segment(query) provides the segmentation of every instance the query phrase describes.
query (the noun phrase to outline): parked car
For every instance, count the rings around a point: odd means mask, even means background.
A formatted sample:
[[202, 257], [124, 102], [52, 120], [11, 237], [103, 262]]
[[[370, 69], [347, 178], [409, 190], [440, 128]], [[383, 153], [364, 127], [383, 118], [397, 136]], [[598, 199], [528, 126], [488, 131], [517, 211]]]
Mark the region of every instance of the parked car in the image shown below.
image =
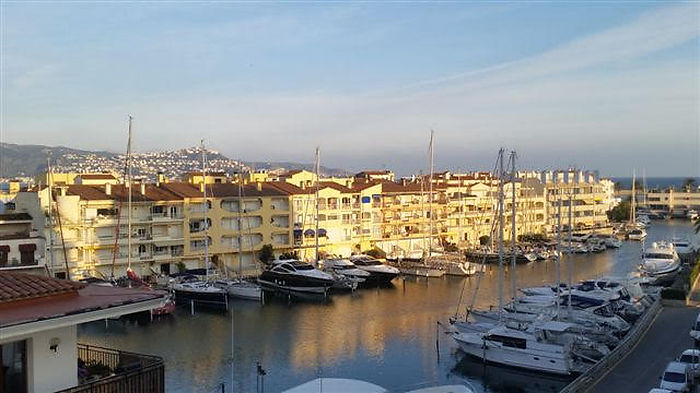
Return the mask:
[[676, 361], [686, 364], [691, 368], [692, 374], [694, 380], [700, 376], [700, 349], [688, 349], [683, 351], [680, 357], [677, 358]]
[[660, 388], [669, 390], [673, 392], [689, 392], [691, 387], [692, 373], [690, 366], [684, 363], [673, 361], [668, 364], [661, 379]]
[[690, 334], [694, 341], [696, 346], [700, 346], [700, 313], [696, 318], [695, 322], [691, 329]]
[[670, 390], [658, 388], [653, 388], [648, 392], [651, 393], [673, 393]]

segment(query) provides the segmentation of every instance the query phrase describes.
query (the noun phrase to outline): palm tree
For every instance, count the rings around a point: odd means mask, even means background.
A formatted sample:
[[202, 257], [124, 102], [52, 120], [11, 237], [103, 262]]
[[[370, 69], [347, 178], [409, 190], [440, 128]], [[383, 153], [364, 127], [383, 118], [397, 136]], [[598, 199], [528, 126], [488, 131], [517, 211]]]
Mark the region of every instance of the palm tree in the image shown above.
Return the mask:
[[696, 179], [692, 177], [689, 177], [685, 179], [683, 183], [683, 189], [687, 191], [689, 191], [695, 188]]

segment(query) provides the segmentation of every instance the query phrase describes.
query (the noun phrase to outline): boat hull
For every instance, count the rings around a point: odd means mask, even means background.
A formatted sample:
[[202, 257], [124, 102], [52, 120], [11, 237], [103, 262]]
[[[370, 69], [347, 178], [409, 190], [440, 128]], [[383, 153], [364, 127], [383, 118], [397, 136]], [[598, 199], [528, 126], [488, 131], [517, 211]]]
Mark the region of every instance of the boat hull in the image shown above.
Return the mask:
[[196, 305], [214, 308], [228, 309], [228, 295], [226, 291], [212, 292], [205, 292], [193, 290], [174, 289], [175, 299], [176, 304], [181, 305], [189, 305], [193, 302]]
[[479, 337], [476, 334], [470, 335], [459, 334], [454, 336], [455, 340], [458, 344], [461, 350], [468, 355], [482, 360], [491, 363], [535, 371], [559, 375], [570, 375], [572, 373], [568, 366], [567, 361], [563, 353], [525, 350], [517, 348], [510, 348], [506, 349], [493, 344], [487, 340], [485, 341], [479, 338], [475, 339], [465, 339], [464, 336], [468, 336]]

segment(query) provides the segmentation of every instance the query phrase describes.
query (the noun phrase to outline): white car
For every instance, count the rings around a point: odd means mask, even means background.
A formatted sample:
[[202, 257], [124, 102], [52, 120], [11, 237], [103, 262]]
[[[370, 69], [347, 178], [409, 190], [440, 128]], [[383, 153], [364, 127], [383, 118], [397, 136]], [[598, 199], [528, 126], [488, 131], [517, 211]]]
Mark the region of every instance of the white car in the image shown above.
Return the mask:
[[653, 388], [647, 393], [673, 393], [670, 390], [658, 388]]
[[690, 368], [692, 372], [694, 379], [700, 376], [700, 349], [688, 349], [683, 351], [680, 357], [675, 360], [680, 363], [687, 364]]
[[696, 318], [695, 322], [690, 331], [690, 335], [693, 340], [694, 340], [696, 345], [700, 345], [700, 313]]
[[689, 365], [674, 361], [668, 364], [661, 379], [660, 388], [669, 390], [673, 392], [689, 392], [691, 385], [692, 374]]

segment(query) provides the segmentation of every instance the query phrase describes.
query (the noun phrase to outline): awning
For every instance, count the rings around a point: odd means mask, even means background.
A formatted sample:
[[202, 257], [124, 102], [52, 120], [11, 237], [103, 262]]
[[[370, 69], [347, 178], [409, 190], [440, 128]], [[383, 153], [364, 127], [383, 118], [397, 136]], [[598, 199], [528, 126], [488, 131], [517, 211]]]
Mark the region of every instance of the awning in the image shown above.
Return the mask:
[[19, 251], [22, 252], [31, 252], [36, 250], [36, 244], [20, 244], [19, 247]]
[[363, 196], [361, 200], [362, 203], [371, 203], [371, 198], [368, 196]]
[[312, 229], [308, 229], [304, 231], [304, 235], [310, 237], [315, 236], [315, 231]]
[[325, 229], [321, 228], [318, 231], [318, 236], [321, 237], [326, 237], [327, 235], [327, 231]]
[[301, 236], [303, 234], [303, 230], [301, 229], [294, 229], [293, 232], [294, 236]]
[[0, 252], [9, 253], [10, 249], [10, 246], [8, 245], [0, 245]]

